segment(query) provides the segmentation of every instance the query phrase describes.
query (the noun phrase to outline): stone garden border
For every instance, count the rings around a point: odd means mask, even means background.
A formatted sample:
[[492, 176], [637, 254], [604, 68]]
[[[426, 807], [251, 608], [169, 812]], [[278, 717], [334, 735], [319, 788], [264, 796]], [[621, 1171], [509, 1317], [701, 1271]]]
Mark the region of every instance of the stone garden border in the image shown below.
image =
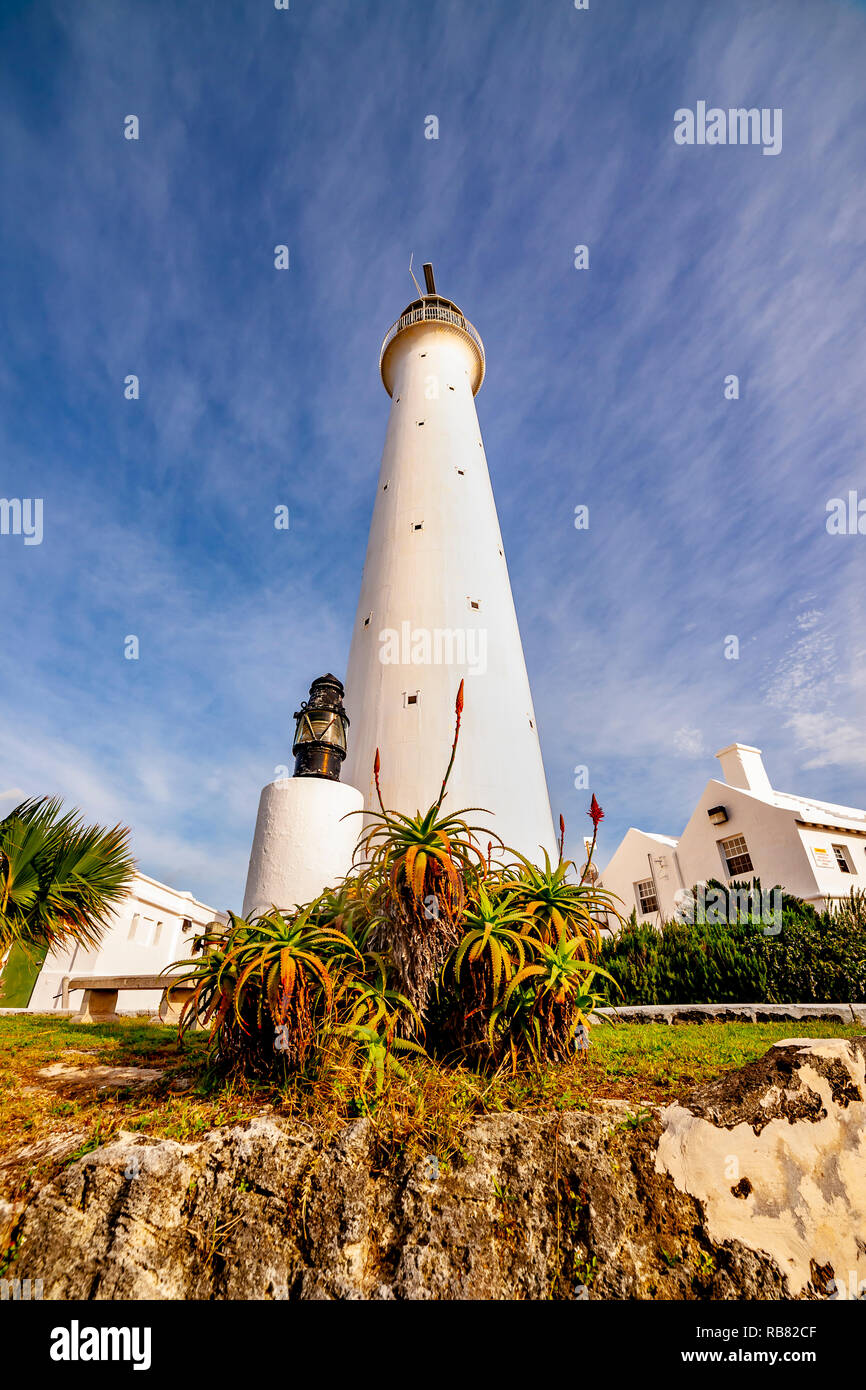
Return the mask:
[[651, 1004], [598, 1008], [592, 1016], [614, 1022], [675, 1024], [742, 1021], [753, 1023], [828, 1021], [846, 1024], [866, 1024], [866, 1004], [841, 1003], [770, 1004], [762, 1003], [727, 1003], [723, 1004]]

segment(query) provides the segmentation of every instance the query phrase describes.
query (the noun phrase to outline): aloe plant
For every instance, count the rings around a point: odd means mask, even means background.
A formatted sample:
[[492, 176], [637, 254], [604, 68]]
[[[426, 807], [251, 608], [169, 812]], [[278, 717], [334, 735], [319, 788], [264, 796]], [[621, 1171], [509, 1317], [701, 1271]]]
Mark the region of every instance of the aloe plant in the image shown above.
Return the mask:
[[519, 929], [525, 926], [527, 920], [524, 911], [515, 906], [515, 895], [507, 892], [500, 896], [490, 896], [480, 884], [476, 903], [467, 909], [463, 916], [464, 936], [449, 962], [456, 982], [460, 981], [464, 965], [485, 967], [489, 976], [492, 1003], [498, 999], [505, 985], [524, 964], [526, 957], [526, 940]]
[[533, 922], [540, 938], [551, 945], [564, 934], [575, 941], [578, 954], [586, 961], [597, 951], [600, 941], [598, 919], [610, 913], [617, 917], [613, 894], [588, 882], [577, 883], [568, 879], [569, 871], [576, 870], [573, 861], [563, 859], [554, 867], [545, 850], [543, 867], [532, 864], [524, 855], [516, 854], [518, 865], [516, 874], [506, 882], [507, 891], [529, 920]]
[[[390, 1074], [403, 1075], [405, 1058], [425, 1051], [485, 1065], [530, 1059], [536, 1063], [573, 1056], [576, 1039], [599, 1000], [595, 979], [613, 980], [596, 962], [600, 920], [614, 913], [613, 896], [577, 875], [574, 864], [563, 856], [565, 825], [560, 816], [559, 858], [536, 865], [466, 819], [476, 809], [448, 811], [443, 806], [459, 742], [464, 694], [462, 681], [456, 697], [454, 738], [438, 798], [423, 815], [387, 810], [381, 795], [379, 750], [373, 768], [380, 809], [361, 832], [352, 875], [289, 914], [273, 910], [251, 921], [232, 915], [227, 926], [213, 925], [200, 940], [201, 955], [179, 982], [193, 989], [181, 1026], [196, 1018], [210, 1023], [215, 1053], [224, 1064], [272, 1070], [279, 1065], [321, 1076], [309, 1066], [354, 1068], [361, 1097], [380, 1095]], [[590, 813], [596, 834], [603, 813], [593, 795]], [[506, 863], [493, 862], [493, 840], [501, 846]]]
[[173, 988], [192, 987], [193, 993], [181, 1017], [181, 1032], [197, 1018], [212, 1022], [215, 1048], [226, 1061], [248, 1054], [258, 1066], [268, 1067], [277, 1053], [291, 1070], [301, 1068], [313, 1046], [317, 1030], [332, 1011], [340, 966], [344, 958], [363, 959], [346, 934], [315, 923], [312, 903], [288, 918], [275, 909], [250, 921], [232, 914], [224, 937], [210, 930], [202, 940], [203, 951], [194, 965], [173, 982]]
[[455, 702], [456, 723], [451, 755], [437, 800], [424, 814], [418, 812], [413, 816], [385, 809], [380, 786], [380, 756], [377, 748], [373, 772], [381, 811], [372, 815], [372, 826], [362, 833], [358, 852], [363, 861], [362, 879], [366, 887], [369, 908], [377, 923], [371, 939], [390, 954], [396, 988], [422, 1017], [426, 1012], [430, 988], [450, 951], [457, 945], [460, 937], [459, 923], [467, 887], [486, 872], [486, 861], [475, 836], [490, 833], [468, 823], [464, 817], [481, 807], [445, 812], [442, 807], [458, 744], [465, 688], [461, 680]]
[[507, 1047], [515, 1064], [519, 1051], [527, 1050], [537, 1065], [551, 1056], [565, 1061], [574, 1053], [577, 1029], [586, 1029], [590, 1014], [600, 1001], [600, 993], [592, 989], [594, 979], [600, 975], [612, 980], [608, 973], [582, 956], [580, 939], [562, 934], [553, 946], [544, 940], [533, 941], [533, 960], [516, 974], [504, 991], [501, 1002], [491, 1011], [488, 1030], [491, 1048], [500, 1052]]
[[[388, 1072], [404, 1077], [405, 1071], [397, 1057], [398, 1053], [424, 1054], [423, 1045], [415, 1039], [424, 1033], [422, 1020], [408, 999], [387, 985], [388, 970], [386, 961], [379, 955], [371, 954], [366, 957], [367, 973], [364, 978], [347, 978], [341, 992], [336, 1019], [330, 1028], [329, 1035], [352, 1044], [358, 1068], [358, 1085], [361, 1096], [365, 1094], [372, 1078], [376, 1098], [381, 1094]], [[416, 1038], [406, 1037], [407, 1025], [416, 1033]]]

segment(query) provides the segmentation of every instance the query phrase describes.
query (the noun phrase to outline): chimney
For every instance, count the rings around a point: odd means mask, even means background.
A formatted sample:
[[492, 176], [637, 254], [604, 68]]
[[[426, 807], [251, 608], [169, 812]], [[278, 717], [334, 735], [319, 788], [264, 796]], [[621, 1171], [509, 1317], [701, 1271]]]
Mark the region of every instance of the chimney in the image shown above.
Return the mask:
[[760, 749], [739, 743], [734, 743], [714, 754], [720, 762], [725, 781], [730, 786], [748, 790], [762, 796], [772, 795], [772, 788], [763, 763]]

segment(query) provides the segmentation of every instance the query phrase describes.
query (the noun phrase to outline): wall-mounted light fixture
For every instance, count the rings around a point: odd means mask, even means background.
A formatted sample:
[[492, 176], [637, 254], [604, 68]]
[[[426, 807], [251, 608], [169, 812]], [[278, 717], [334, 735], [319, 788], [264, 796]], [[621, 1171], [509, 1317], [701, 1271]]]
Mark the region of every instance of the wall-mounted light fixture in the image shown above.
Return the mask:
[[717, 825], [727, 822], [728, 818], [727, 812], [724, 806], [719, 805], [711, 808], [707, 812], [712, 824]]

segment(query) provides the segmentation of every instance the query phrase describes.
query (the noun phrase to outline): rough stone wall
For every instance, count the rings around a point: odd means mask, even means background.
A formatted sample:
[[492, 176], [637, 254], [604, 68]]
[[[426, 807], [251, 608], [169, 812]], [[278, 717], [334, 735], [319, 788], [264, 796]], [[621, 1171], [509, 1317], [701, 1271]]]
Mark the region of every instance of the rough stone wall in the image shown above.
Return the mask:
[[[777, 1045], [760, 1061], [694, 1092], [683, 1104], [636, 1119], [620, 1108], [536, 1116], [508, 1114], [480, 1118], [465, 1132], [461, 1155], [445, 1171], [431, 1160], [384, 1152], [371, 1122], [359, 1119], [327, 1143], [306, 1127], [263, 1117], [186, 1144], [129, 1134], [77, 1161], [38, 1193], [24, 1213], [14, 1277], [44, 1280], [45, 1298], [405, 1299], [602, 1298], [704, 1299], [825, 1297], [834, 1275], [847, 1284], [851, 1268], [866, 1279], [866, 1082], [866, 1040], [800, 1040]], [[739, 1156], [735, 1179], [728, 1159]]]

